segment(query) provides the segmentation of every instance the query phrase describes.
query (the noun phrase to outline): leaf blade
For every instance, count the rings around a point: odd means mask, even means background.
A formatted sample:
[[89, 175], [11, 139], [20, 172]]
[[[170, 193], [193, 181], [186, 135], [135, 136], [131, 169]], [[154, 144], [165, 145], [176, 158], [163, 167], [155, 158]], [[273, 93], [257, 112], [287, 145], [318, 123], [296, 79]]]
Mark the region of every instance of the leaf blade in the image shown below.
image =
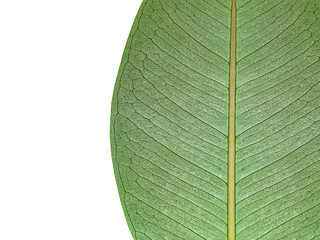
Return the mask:
[[[112, 110], [111, 141], [115, 174], [124, 211], [134, 239], [227, 239], [228, 186], [228, 142], [229, 66], [229, 48], [231, 17], [231, 1], [164, 1], [145, 0], [142, 5], [136, 18], [126, 47], [115, 88]], [[319, 234], [318, 180], [319, 158], [319, 67], [319, 1], [279, 1], [237, 0], [238, 11], [237, 20], [237, 61], [236, 124], [236, 203], [237, 239], [316, 239]]]

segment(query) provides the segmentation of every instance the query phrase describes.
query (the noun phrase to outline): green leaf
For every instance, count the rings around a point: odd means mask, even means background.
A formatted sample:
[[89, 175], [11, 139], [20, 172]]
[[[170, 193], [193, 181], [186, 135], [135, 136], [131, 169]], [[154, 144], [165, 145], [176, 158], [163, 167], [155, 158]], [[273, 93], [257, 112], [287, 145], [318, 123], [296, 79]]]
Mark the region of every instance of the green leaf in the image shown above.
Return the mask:
[[111, 149], [116, 179], [125, 216], [134, 239], [211, 240], [227, 239], [232, 240], [320, 239], [320, 0], [145, 0], [142, 4], [133, 25], [125, 50], [115, 86], [111, 116]]

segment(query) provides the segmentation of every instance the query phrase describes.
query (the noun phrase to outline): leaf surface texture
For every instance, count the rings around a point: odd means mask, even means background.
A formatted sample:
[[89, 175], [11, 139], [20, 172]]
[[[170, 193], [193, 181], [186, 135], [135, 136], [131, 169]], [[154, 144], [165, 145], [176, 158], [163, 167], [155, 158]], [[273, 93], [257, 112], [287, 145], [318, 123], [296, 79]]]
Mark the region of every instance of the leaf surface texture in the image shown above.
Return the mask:
[[[113, 163], [120, 196], [126, 218], [134, 239], [180, 239], [195, 240], [200, 239], [217, 240], [228, 239], [228, 165], [229, 79], [231, 16], [232, 0], [145, 0], [142, 4], [133, 25], [124, 53], [115, 87], [111, 115], [111, 140]], [[236, 240], [264, 239], [320, 239], [320, 64], [320, 0], [236, 0], [236, 35], [236, 89], [235, 142], [236, 156], [235, 160]]]

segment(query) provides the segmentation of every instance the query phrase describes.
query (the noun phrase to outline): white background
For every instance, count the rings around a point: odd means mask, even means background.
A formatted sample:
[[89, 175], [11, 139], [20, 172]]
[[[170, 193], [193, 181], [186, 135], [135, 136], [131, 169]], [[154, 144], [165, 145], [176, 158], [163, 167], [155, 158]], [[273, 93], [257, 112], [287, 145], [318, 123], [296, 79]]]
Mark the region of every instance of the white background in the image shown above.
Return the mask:
[[1, 0], [0, 5], [0, 240], [7, 240], [83, 240], [128, 240], [132, 239], [124, 218], [114, 178], [109, 143], [109, 121], [112, 92], [127, 37], [140, 4], [142, 0], [27, 0]]

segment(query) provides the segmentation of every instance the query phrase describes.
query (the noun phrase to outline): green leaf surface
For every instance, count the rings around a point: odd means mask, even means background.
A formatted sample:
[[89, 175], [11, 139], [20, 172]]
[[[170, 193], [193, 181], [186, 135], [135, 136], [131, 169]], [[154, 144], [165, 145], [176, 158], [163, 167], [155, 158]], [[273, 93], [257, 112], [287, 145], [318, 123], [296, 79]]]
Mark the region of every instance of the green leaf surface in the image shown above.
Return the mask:
[[[111, 116], [111, 149], [116, 179], [125, 216], [134, 239], [207, 240], [253, 240], [257, 239], [266, 240], [320, 240], [320, 0], [233, 0], [237, 8], [232, 7], [232, 0], [144, 0], [135, 19], [125, 50], [115, 86]], [[236, 93], [230, 91], [232, 60], [236, 61]], [[230, 150], [235, 147], [234, 172], [230, 172]], [[236, 29], [231, 31], [232, 9], [236, 11]], [[232, 54], [232, 34], [236, 37], [235, 59]], [[230, 125], [234, 121], [235, 139], [230, 137]], [[230, 211], [230, 198], [235, 201], [235, 211]], [[232, 109], [231, 97], [235, 97], [235, 110]], [[233, 193], [230, 184], [236, 189]], [[235, 180], [229, 181], [233, 175]], [[234, 117], [229, 116], [234, 111]]]

